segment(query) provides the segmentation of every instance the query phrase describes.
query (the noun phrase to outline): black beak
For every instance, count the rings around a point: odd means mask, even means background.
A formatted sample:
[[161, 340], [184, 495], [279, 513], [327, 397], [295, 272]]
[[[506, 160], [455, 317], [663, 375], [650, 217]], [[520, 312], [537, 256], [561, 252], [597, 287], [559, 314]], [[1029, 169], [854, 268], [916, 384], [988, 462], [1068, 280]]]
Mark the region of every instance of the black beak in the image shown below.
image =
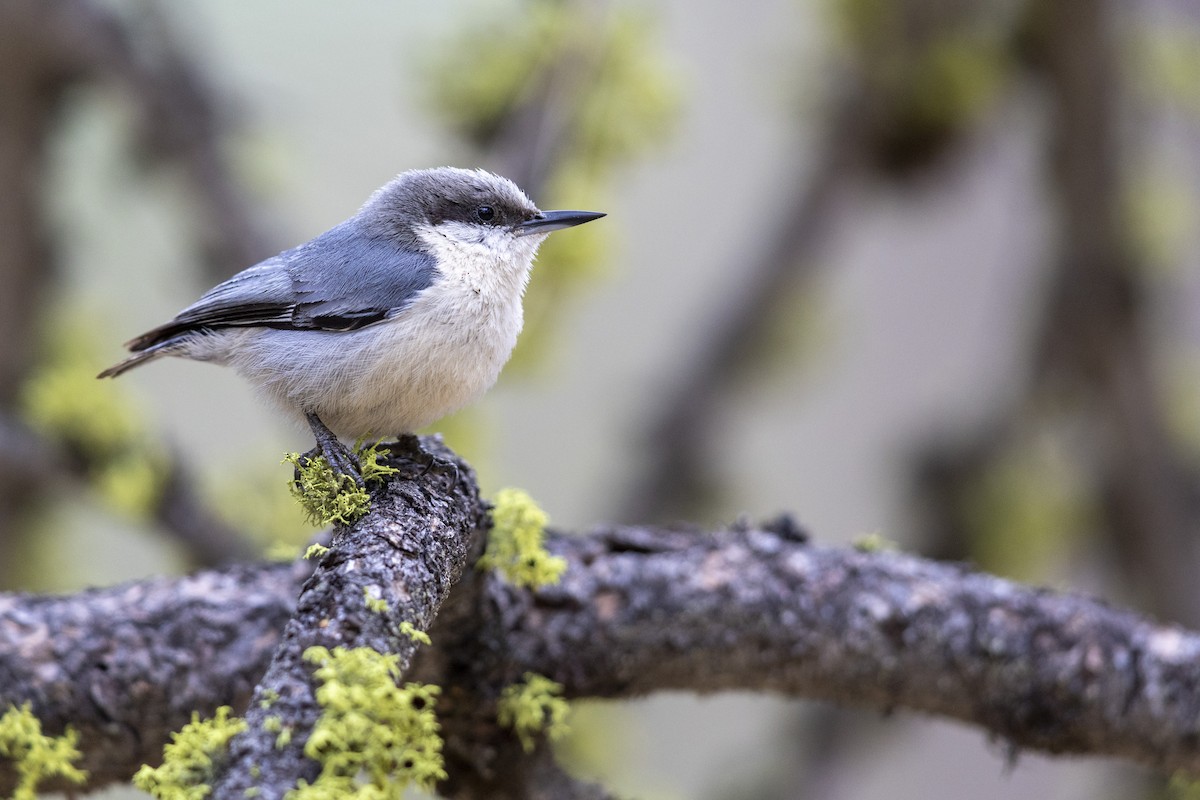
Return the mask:
[[543, 234], [579, 225], [606, 216], [603, 212], [561, 210], [540, 212], [538, 216], [517, 225], [514, 229], [518, 235]]

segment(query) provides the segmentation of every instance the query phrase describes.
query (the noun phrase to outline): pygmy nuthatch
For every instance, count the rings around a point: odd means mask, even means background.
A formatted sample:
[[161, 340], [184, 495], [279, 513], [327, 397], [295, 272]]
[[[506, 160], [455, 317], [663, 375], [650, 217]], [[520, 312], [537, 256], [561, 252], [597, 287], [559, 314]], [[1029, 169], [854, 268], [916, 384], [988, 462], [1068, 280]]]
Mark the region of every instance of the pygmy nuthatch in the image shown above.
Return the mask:
[[[254, 265], [216, 286], [168, 322], [126, 343], [132, 355], [99, 375], [110, 378], [163, 355], [230, 365], [282, 408], [308, 420], [322, 450], [338, 449], [335, 436], [350, 439], [411, 433], [468, 404], [492, 386], [511, 353], [522, 325], [522, 297], [537, 249], [548, 233], [603, 217], [602, 212], [540, 211], [512, 181], [480, 170], [443, 168], [405, 172], [375, 192], [356, 215], [308, 242]], [[325, 454], [342, 463], [344, 452]]]

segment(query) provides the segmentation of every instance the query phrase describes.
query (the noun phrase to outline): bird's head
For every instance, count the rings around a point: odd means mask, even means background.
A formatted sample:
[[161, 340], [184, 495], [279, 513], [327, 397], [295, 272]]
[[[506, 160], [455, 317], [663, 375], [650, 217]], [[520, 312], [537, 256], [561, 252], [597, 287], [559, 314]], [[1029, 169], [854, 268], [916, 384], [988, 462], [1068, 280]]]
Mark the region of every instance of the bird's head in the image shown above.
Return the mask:
[[402, 173], [375, 193], [364, 206], [359, 217], [374, 235], [390, 237], [406, 246], [423, 250], [453, 248], [479, 256], [494, 255], [498, 260], [528, 263], [547, 234], [603, 217], [604, 213], [580, 211], [540, 211], [521, 189], [508, 179], [485, 171], [443, 167]]

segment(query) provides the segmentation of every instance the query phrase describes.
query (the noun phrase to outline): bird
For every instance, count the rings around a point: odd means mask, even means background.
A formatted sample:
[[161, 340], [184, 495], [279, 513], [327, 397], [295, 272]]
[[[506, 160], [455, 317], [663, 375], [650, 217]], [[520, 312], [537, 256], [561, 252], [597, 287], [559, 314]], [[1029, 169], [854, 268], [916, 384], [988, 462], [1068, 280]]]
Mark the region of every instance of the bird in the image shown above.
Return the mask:
[[341, 442], [410, 434], [473, 402], [494, 384], [515, 345], [523, 323], [522, 300], [538, 248], [550, 233], [600, 219], [602, 211], [541, 211], [514, 182], [485, 170], [442, 167], [405, 171], [374, 192], [355, 215], [313, 239], [249, 267], [210, 289], [170, 320], [125, 343], [132, 354], [97, 375], [109, 379], [162, 357], [171, 356], [232, 367], [286, 414], [307, 423], [328, 463], [362, 483], [356, 459]]

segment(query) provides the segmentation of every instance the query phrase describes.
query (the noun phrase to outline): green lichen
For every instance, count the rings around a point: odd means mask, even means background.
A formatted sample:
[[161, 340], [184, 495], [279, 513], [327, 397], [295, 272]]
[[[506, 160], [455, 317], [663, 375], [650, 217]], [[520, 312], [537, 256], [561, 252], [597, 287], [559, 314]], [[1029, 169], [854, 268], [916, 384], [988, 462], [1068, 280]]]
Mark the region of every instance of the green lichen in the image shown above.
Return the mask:
[[480, 568], [500, 571], [510, 583], [518, 586], [536, 588], [557, 583], [566, 569], [566, 561], [561, 557], [550, 555], [544, 545], [544, 531], [548, 518], [527, 493], [517, 489], [508, 488], [496, 493], [492, 514], [493, 525], [485, 553], [477, 564]]
[[897, 543], [887, 538], [877, 531], [859, 537], [853, 543], [853, 547], [860, 552], [870, 553], [899, 550]]
[[291, 742], [293, 730], [292, 726], [284, 725], [281, 717], [277, 715], [270, 715], [263, 719], [263, 728], [266, 732], [276, 734], [275, 747], [278, 750], [282, 750]]
[[231, 715], [231, 710], [227, 705], [217, 709], [214, 717], [203, 721], [193, 712], [191, 722], [172, 735], [171, 740], [164, 748], [163, 763], [157, 768], [144, 766], [133, 776], [133, 785], [161, 800], [201, 800], [211, 793], [211, 782], [225, 758], [230, 738], [247, 728], [245, 720]]
[[522, 683], [511, 684], [503, 690], [498, 705], [498, 721], [515, 732], [526, 752], [533, 751], [538, 735], [544, 735], [551, 740], [559, 739], [569, 731], [566, 719], [570, 709], [569, 703], [561, 696], [563, 691], [562, 685], [536, 673], [526, 672]]
[[315, 456], [302, 463], [300, 453], [288, 453], [283, 462], [292, 464], [296, 469], [297, 475], [289, 484], [290, 491], [303, 509], [310, 524], [317, 526], [335, 524], [350, 525], [369, 512], [370, 498], [365, 489], [359, 488], [350, 476], [335, 473], [324, 456]]
[[[288, 483], [289, 489], [303, 509], [310, 523], [317, 526], [334, 524], [351, 525], [370, 510], [370, 497], [365, 488], [360, 488], [349, 475], [335, 473], [325, 456], [316, 456], [303, 462], [299, 453], [287, 453], [283, 462], [292, 464], [298, 474]], [[365, 484], [377, 482], [389, 475], [396, 473], [397, 469], [380, 463], [379, 442], [366, 448], [361, 440], [355, 444], [354, 453], [359, 462], [361, 473]]]
[[399, 628], [399, 633], [420, 644], [431, 645], [432, 643], [431, 639], [427, 633], [418, 629], [410, 622], [406, 620], [400, 623]]
[[73, 762], [82, 757], [77, 747], [80, 735], [68, 726], [61, 737], [43, 735], [40, 720], [32, 713], [30, 703], [19, 707], [11, 706], [0, 718], [0, 757], [13, 760], [17, 780], [11, 796], [12, 800], [35, 800], [37, 796], [36, 786], [46, 778], [59, 778], [78, 784], [84, 783], [88, 777], [86, 772], [74, 766]]
[[365, 440], [360, 440], [355, 443], [354, 452], [359, 461], [364, 481], [370, 483], [381, 481], [387, 477], [397, 473], [399, 469], [380, 463], [380, 459], [383, 454], [378, 451], [383, 442], [377, 442], [369, 446], [365, 446]]
[[321, 773], [311, 785], [303, 781], [286, 795], [286, 800], [334, 800], [338, 798], [360, 798], [374, 800], [400, 800], [408, 782], [429, 791], [437, 781], [445, 779], [440, 728], [433, 710], [439, 687], [409, 683], [402, 688], [395, 685], [399, 674], [397, 655], [382, 654], [370, 648], [336, 648], [312, 647], [305, 651], [304, 658], [317, 666], [314, 676], [320, 684], [315, 696], [323, 711], [304, 747], [305, 755], [321, 764]]
[[265, 710], [271, 707], [279, 699], [279, 695], [276, 690], [268, 688], [262, 692], [262, 697], [259, 701], [259, 707]]
[[363, 587], [365, 605], [370, 612], [381, 614], [385, 614], [390, 610], [387, 601], [373, 593], [371, 587]]
[[323, 557], [329, 551], [328, 547], [318, 543], [311, 544], [305, 552], [304, 557], [307, 560]]

